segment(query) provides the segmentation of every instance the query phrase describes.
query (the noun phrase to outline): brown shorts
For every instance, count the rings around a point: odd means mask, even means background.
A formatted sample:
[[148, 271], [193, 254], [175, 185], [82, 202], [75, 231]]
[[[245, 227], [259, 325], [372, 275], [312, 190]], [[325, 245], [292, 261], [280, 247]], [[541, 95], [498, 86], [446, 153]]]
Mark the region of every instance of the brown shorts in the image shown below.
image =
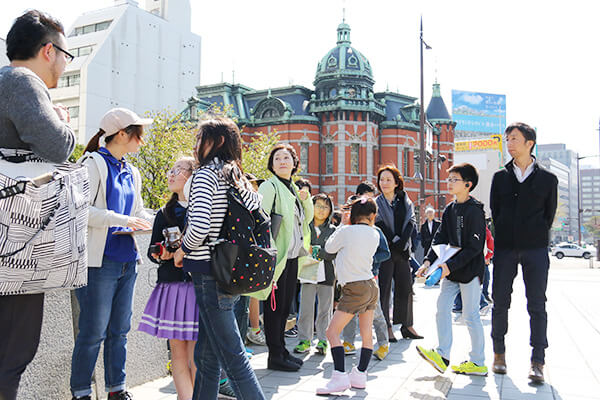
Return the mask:
[[376, 309], [379, 296], [379, 289], [375, 279], [368, 279], [370, 280], [356, 281], [345, 284], [342, 288], [342, 295], [339, 303], [336, 308], [339, 310], [351, 314], [361, 314], [368, 310], [374, 310]]

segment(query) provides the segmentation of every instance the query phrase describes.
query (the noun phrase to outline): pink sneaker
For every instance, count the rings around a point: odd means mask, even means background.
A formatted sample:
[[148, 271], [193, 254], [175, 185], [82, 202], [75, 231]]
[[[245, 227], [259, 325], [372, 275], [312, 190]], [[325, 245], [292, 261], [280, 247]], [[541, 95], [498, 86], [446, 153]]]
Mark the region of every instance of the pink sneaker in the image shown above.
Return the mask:
[[344, 372], [341, 372], [334, 370], [331, 378], [324, 388], [318, 388], [316, 392], [319, 395], [325, 395], [335, 393], [341, 393], [350, 388], [351, 386], [349, 375]]
[[367, 372], [362, 372], [355, 366], [354, 366], [349, 375], [350, 382], [352, 388], [360, 389], [364, 389], [366, 388], [367, 376]]

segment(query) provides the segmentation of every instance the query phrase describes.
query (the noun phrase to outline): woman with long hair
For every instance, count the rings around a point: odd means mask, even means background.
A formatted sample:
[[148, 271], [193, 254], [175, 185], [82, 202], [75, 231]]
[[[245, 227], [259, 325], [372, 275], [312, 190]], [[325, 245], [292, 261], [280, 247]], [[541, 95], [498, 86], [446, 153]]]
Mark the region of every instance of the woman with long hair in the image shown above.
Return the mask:
[[285, 346], [284, 332], [291, 304], [296, 294], [296, 284], [298, 276], [298, 258], [307, 255], [311, 238], [310, 223], [314, 216], [314, 207], [308, 190], [299, 190], [292, 179], [298, 168], [299, 160], [293, 147], [288, 144], [277, 144], [271, 151], [268, 161], [268, 169], [273, 173], [273, 177], [262, 183], [259, 188], [259, 192], [262, 196], [262, 207], [268, 214], [275, 213], [282, 216], [279, 232], [274, 238], [277, 251], [277, 262], [272, 286], [252, 295], [262, 300], [268, 300], [263, 303], [264, 321], [264, 329], [269, 353], [267, 365], [269, 369], [285, 371], [297, 371], [303, 364], [302, 360], [291, 355]]
[[[380, 299], [383, 312], [387, 323], [390, 343], [397, 341], [393, 333], [392, 324], [402, 324], [401, 333], [404, 338], [413, 339], [422, 339], [423, 337], [417, 334], [413, 327], [413, 299], [412, 274], [409, 261], [411, 246], [411, 236], [416, 227], [416, 222], [413, 204], [404, 190], [404, 182], [399, 170], [394, 165], [385, 165], [379, 169], [377, 176], [377, 185], [381, 194], [375, 199], [378, 207], [376, 224], [383, 232], [388, 242], [392, 256], [381, 264], [379, 275]], [[391, 322], [389, 314], [392, 279], [394, 283], [393, 317]]]
[[80, 309], [79, 320], [79, 330], [73, 351], [70, 383], [73, 399], [91, 399], [91, 380], [100, 347], [104, 341], [105, 384], [109, 400], [126, 400], [132, 398], [126, 390], [125, 372], [127, 335], [130, 330], [134, 290], [137, 273], [137, 264], [142, 261], [134, 237], [127, 233], [134, 229], [150, 229], [152, 216], [144, 211], [141, 195], [141, 176], [139, 171], [123, 157], [128, 154], [136, 153], [144, 143], [142, 138], [144, 126], [152, 123], [152, 119], [143, 119], [128, 109], [116, 108], [105, 113], [100, 123], [100, 131], [89, 141], [81, 162], [88, 167], [90, 190], [90, 205], [88, 227], [88, 285], [75, 290]]
[[[199, 312], [190, 275], [180, 268], [176, 268], [173, 261], [174, 247], [178, 246], [180, 237], [178, 233], [183, 232], [186, 225], [187, 199], [184, 193], [184, 186], [194, 170], [195, 160], [191, 157], [183, 157], [178, 159], [167, 173], [168, 187], [172, 194], [168, 202], [158, 212], [155, 218], [148, 254], [150, 260], [159, 264], [157, 285], [152, 292], [141, 318], [138, 330], [160, 338], [168, 339], [171, 352], [171, 367], [174, 384], [180, 400], [188, 400], [192, 398], [196, 370], [193, 358], [195, 344], [197, 339]], [[175, 233], [165, 235], [165, 229], [169, 229]]]
[[217, 399], [221, 367], [226, 371], [230, 384], [238, 399], [253, 399], [261, 400], [265, 398], [256, 376], [249, 363], [236, 321], [234, 313], [234, 306], [240, 296], [227, 294], [217, 284], [211, 272], [211, 258], [208, 243], [218, 239], [228, 207], [227, 190], [232, 186], [236, 187], [248, 210], [256, 210], [260, 205], [260, 198], [243, 174], [241, 166], [241, 139], [238, 127], [230, 118], [216, 118], [199, 123], [196, 145], [194, 149], [198, 167], [192, 178], [186, 230], [181, 246], [174, 255], [175, 265], [192, 274], [200, 316], [198, 336], [194, 356], [197, 370], [194, 388], [193, 399]]

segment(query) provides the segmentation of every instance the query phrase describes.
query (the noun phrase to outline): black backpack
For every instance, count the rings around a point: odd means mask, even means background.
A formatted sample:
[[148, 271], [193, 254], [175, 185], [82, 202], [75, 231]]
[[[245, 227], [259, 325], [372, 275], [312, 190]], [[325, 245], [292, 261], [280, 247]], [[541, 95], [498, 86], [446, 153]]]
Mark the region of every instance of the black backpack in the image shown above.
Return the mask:
[[221, 289], [231, 294], [246, 294], [262, 290], [269, 287], [274, 277], [277, 254], [276, 248], [270, 248], [270, 219], [260, 206], [256, 211], [248, 211], [236, 187], [230, 187], [227, 192], [228, 207], [219, 236], [219, 240], [213, 244], [209, 244], [211, 251], [211, 265], [212, 273]]

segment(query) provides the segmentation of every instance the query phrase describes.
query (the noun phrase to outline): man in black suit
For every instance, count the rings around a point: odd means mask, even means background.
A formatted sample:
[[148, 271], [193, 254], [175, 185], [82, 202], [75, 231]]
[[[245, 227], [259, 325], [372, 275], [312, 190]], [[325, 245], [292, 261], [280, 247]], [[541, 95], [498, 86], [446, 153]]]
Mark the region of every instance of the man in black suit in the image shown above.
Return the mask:
[[424, 255], [428, 254], [433, 238], [437, 230], [440, 225], [440, 221], [435, 218], [435, 211], [430, 205], [426, 209], [425, 214], [427, 219], [421, 226], [420, 231], [421, 241], [424, 251]]
[[525, 123], [515, 123], [508, 126], [505, 131], [508, 151], [513, 159], [504, 168], [496, 172], [491, 183], [490, 205], [495, 231], [495, 245], [493, 263], [492, 297], [494, 302], [492, 313], [492, 336], [495, 355], [493, 369], [495, 373], [506, 374], [505, 347], [504, 338], [508, 328], [508, 310], [510, 306], [513, 281], [517, 274], [518, 263], [522, 265], [522, 274], [526, 289], [527, 307], [530, 318], [530, 344], [532, 348], [531, 366], [529, 377], [533, 382], [544, 382], [543, 370], [545, 350], [548, 346], [546, 333], [547, 329], [547, 315], [545, 307], [549, 264], [548, 248], [550, 232], [557, 206], [557, 177], [539, 165], [532, 152], [536, 142], [536, 131]]

